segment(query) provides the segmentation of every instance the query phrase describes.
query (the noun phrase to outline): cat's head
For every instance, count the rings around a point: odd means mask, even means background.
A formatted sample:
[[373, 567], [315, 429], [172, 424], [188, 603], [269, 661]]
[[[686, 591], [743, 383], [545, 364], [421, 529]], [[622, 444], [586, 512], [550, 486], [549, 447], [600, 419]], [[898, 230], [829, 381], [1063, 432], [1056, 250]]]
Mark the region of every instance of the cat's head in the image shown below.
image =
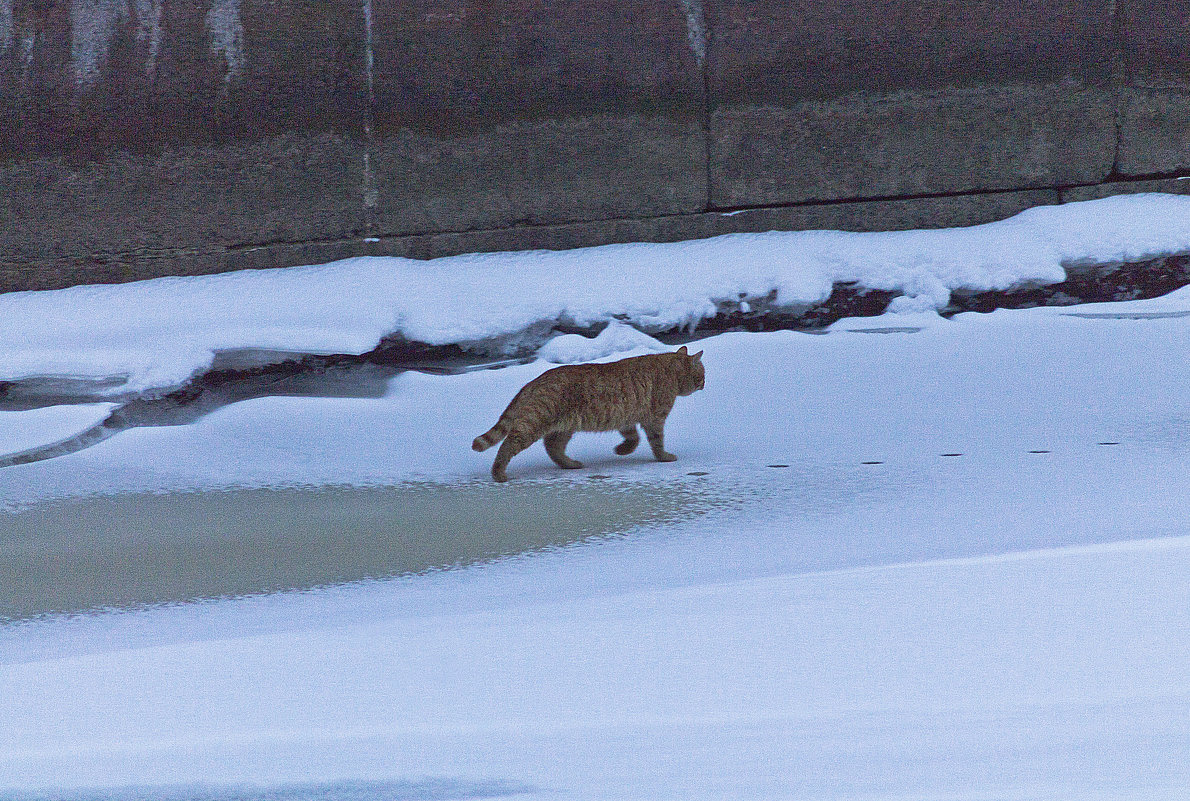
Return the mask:
[[683, 396], [691, 394], [704, 388], [705, 382], [705, 369], [701, 359], [703, 351], [690, 355], [686, 346], [682, 346], [674, 355], [678, 357], [679, 373], [678, 394]]

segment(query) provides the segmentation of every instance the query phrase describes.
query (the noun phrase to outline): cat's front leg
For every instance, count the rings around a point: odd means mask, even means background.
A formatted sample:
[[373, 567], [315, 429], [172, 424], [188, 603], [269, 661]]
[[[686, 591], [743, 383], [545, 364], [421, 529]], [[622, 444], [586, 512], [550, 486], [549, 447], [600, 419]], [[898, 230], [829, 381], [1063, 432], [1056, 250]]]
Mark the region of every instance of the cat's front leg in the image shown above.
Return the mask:
[[656, 459], [662, 462], [669, 462], [677, 460], [677, 456], [664, 450], [664, 421], [642, 424], [650, 446]]
[[632, 453], [640, 443], [640, 435], [635, 424], [619, 429], [619, 433], [624, 437], [624, 441], [614, 448], [615, 453], [621, 455], [627, 455]]

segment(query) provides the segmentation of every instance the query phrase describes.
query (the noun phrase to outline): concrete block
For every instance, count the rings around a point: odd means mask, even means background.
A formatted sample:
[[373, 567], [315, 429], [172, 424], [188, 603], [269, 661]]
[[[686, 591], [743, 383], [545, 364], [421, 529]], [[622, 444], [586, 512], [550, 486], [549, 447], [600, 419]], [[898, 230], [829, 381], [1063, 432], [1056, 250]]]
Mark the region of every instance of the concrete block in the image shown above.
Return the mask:
[[705, 213], [630, 220], [606, 220], [405, 237], [383, 238], [367, 247], [370, 254], [430, 258], [466, 253], [540, 249], [558, 250], [627, 242], [673, 242], [743, 232], [814, 230], [878, 231], [974, 225], [1004, 219], [1036, 205], [1056, 204], [1059, 200], [1056, 190], [978, 194], [951, 197], [761, 208], [729, 213]]
[[376, 233], [397, 234], [695, 211], [705, 207], [706, 189], [703, 84], [686, 17], [679, 3], [668, 0], [626, 0], [622, 2], [511, 0], [471, 3], [460, 0], [374, 0]]
[[726, 214], [705, 215], [714, 221], [713, 230], [715, 234], [777, 230], [836, 230], [861, 232], [907, 230], [972, 226], [1008, 218], [1034, 206], [1059, 203], [1058, 193], [1053, 190], [1026, 191], [1000, 192], [925, 198], [802, 205], [756, 209]]
[[1180, 90], [1128, 87], [1123, 90], [1124, 99], [1120, 122], [1118, 169], [1121, 174], [1127, 176], [1158, 175], [1190, 170], [1190, 77], [1185, 89]]
[[956, 89], [876, 95], [851, 95], [835, 99], [798, 101], [785, 106], [724, 106], [713, 112], [711, 154], [712, 206], [721, 208], [812, 201], [873, 198], [1046, 187], [1103, 180], [1110, 173], [1115, 153], [1114, 132], [1115, 102], [1109, 91], [1051, 86], [1018, 86]]
[[5, 222], [0, 235], [0, 261], [35, 262], [85, 256], [156, 250], [209, 250], [229, 245], [343, 238], [358, 235], [363, 227], [361, 180], [364, 153], [360, 141], [329, 133], [321, 135], [290, 134], [220, 146], [165, 148], [150, 156], [119, 151], [101, 160], [77, 161], [58, 156], [0, 163], [0, 206]]
[[1096, 185], [1070, 188], [1061, 190], [1061, 202], [1065, 203], [1092, 200], [1118, 195], [1144, 193], [1190, 194], [1190, 179], [1168, 179], [1144, 180], [1119, 180]]
[[465, 136], [440, 137], [403, 128], [373, 145], [378, 204], [375, 214], [375, 233], [387, 235], [497, 227], [619, 217], [639, 217], [701, 210], [705, 204], [705, 139], [698, 121], [652, 116], [604, 114], [569, 118], [510, 121]]
[[1111, 87], [1112, 3], [1106, 0], [990, 0], [958, 4], [947, 0], [840, 0], [709, 0], [706, 5], [709, 30], [708, 79], [712, 108], [711, 199], [713, 207], [1027, 188], [1100, 181], [1110, 173], [1114, 156], [1116, 101]]
[[151, 153], [163, 145], [205, 144], [259, 139], [287, 132], [359, 134], [365, 121], [365, 22], [360, 4], [351, 0], [210, 0], [200, 3], [167, 3], [162, 0], [74, 0], [70, 3], [47, 3], [36, 0], [9, 0], [13, 7], [9, 47], [0, 47], [0, 107], [8, 124], [0, 128], [0, 154], [61, 156], [88, 161], [118, 151]]
[[1124, 175], [1156, 175], [1190, 169], [1190, 6], [1180, 0], [1147, 0], [1143, 3], [1129, 2], [1121, 6], [1122, 56], [1127, 82], [1123, 95], [1120, 130], [1119, 172]]
[[228, 245], [346, 237], [363, 230], [364, 115], [364, 20], [360, 5], [342, 0], [212, 0], [202, 3], [128, 2], [124, 0], [76, 0], [70, 4], [14, 0], [7, 48], [0, 41], [0, 205], [6, 216], [0, 235], [0, 261], [27, 262], [166, 249], [209, 250]]
[[1173, 89], [1186, 88], [1190, 83], [1190, 6], [1182, 0], [1146, 0], [1142, 2], [1121, 3], [1120, 10], [1122, 58], [1129, 84], [1139, 87]]

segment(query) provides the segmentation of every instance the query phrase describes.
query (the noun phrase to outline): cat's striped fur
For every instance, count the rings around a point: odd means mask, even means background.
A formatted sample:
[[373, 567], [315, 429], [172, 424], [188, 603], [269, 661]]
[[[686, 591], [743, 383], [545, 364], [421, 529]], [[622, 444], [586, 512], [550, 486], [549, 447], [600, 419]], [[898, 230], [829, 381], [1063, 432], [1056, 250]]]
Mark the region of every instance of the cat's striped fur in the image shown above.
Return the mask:
[[613, 362], [562, 366], [548, 370], [521, 389], [491, 429], [473, 440], [473, 449], [480, 452], [503, 440], [490, 473], [496, 481], [507, 481], [506, 468], [511, 458], [542, 438], [548, 454], [563, 469], [581, 468], [583, 464], [567, 456], [564, 448], [577, 431], [619, 431], [625, 438], [614, 450], [623, 456], [632, 452], [641, 441], [637, 426], [643, 428], [656, 459], [669, 462], [677, 458], [664, 450], [664, 424], [676, 398], [703, 389], [705, 373], [700, 352], [690, 356], [685, 345], [675, 352], [634, 357]]

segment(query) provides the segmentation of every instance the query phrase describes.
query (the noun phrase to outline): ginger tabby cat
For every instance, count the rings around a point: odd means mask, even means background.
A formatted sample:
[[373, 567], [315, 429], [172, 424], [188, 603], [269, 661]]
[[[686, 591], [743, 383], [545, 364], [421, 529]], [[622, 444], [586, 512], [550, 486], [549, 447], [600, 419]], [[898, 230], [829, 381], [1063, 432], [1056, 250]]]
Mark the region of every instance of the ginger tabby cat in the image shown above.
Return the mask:
[[704, 388], [705, 371], [701, 360], [702, 352], [689, 355], [685, 345], [675, 352], [627, 358], [615, 362], [569, 365], [550, 369], [523, 387], [490, 430], [474, 439], [472, 449], [480, 452], [503, 440], [490, 473], [497, 482], [507, 481], [506, 468], [511, 458], [541, 438], [551, 459], [563, 469], [580, 469], [583, 464], [567, 456], [564, 449], [575, 432], [619, 431], [625, 440], [613, 449], [622, 456], [632, 453], [640, 442], [638, 423], [644, 430], [657, 461], [672, 461], [678, 458], [664, 449], [664, 425], [676, 399]]

